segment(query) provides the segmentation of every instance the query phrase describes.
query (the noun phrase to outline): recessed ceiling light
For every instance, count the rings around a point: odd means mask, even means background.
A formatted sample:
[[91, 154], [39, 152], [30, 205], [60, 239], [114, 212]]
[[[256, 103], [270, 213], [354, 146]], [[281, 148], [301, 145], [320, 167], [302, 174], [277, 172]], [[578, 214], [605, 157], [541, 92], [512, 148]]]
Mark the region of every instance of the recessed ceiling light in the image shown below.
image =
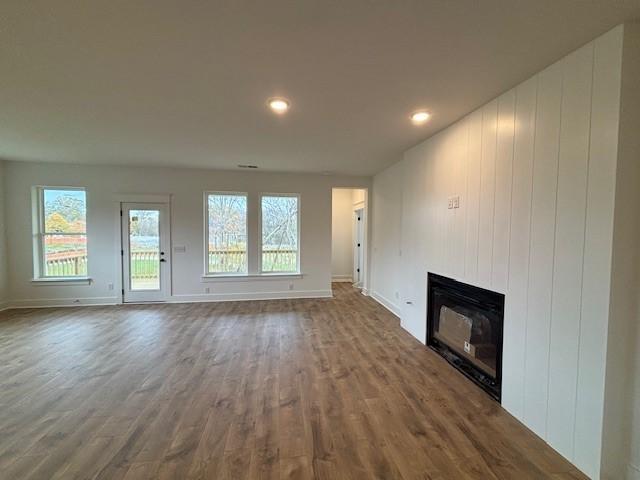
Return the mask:
[[415, 124], [419, 125], [424, 123], [430, 119], [431, 115], [429, 112], [425, 111], [415, 111], [411, 116], [411, 121]]
[[268, 100], [268, 104], [272, 111], [278, 114], [282, 114], [288, 111], [290, 107], [290, 102], [283, 98], [272, 98]]

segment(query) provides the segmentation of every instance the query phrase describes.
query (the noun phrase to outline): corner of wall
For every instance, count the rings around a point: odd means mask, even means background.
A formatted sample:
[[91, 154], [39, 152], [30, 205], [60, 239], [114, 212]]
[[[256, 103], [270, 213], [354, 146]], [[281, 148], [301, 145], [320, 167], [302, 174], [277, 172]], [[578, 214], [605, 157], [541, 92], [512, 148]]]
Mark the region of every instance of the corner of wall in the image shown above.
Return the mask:
[[638, 478], [638, 471], [631, 465], [640, 463], [640, 445], [633, 445], [633, 430], [640, 427], [640, 411], [634, 411], [634, 383], [638, 382], [638, 326], [640, 316], [638, 300], [640, 296], [640, 219], [636, 209], [640, 202], [640, 139], [637, 134], [640, 127], [640, 93], [637, 88], [637, 80], [640, 76], [640, 22], [624, 24], [622, 56], [622, 69], [614, 223], [611, 276], [611, 287], [607, 347], [603, 427], [603, 445], [601, 474], [603, 478]]
[[7, 240], [6, 217], [6, 162], [0, 159], [0, 311], [9, 307], [8, 283]]

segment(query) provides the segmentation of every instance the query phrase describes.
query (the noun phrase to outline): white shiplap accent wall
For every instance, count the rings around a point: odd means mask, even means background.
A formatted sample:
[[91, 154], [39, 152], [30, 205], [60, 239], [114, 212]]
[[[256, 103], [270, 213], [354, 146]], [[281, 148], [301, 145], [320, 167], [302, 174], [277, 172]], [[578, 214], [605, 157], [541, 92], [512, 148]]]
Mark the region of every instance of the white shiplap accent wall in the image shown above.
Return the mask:
[[[568, 56], [428, 140], [406, 152], [402, 162], [383, 173], [385, 182], [374, 182], [374, 196], [381, 196], [376, 188], [391, 188], [390, 178], [397, 172], [402, 201], [397, 214], [401, 219], [400, 239], [402, 255], [395, 265], [403, 271], [398, 277], [403, 326], [424, 343], [426, 328], [426, 273], [434, 272], [506, 294], [503, 371], [503, 406], [591, 477], [599, 477], [604, 389], [604, 367], [613, 221], [622, 39], [622, 27], [618, 27]], [[383, 227], [373, 224], [374, 263], [392, 251], [392, 246], [376, 241], [376, 231]], [[392, 262], [381, 262], [384, 267], [374, 264], [373, 293], [380, 277], [389, 277]], [[446, 208], [450, 196], [460, 196], [460, 209]]]

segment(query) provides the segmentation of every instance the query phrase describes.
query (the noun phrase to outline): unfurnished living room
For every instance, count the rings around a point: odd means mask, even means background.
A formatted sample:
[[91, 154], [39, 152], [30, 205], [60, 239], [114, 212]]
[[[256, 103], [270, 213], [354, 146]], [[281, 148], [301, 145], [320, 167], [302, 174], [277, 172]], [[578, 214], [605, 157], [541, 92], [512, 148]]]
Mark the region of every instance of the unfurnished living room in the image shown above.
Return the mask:
[[2, 0], [0, 10], [0, 479], [422, 480], [577, 479], [640, 480], [640, 0], [359, 0], [331, 1]]

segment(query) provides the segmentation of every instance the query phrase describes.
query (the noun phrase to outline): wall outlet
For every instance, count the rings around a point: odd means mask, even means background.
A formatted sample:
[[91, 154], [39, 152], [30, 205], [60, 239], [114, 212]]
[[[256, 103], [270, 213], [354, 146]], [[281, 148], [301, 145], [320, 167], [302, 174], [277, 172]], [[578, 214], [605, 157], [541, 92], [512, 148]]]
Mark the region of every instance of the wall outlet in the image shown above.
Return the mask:
[[397, 290], [395, 293], [395, 298], [397, 299], [401, 298], [399, 297], [399, 293]]
[[453, 199], [453, 208], [459, 208], [460, 204], [460, 198], [459, 196], [455, 196]]
[[448, 207], [446, 208], [450, 209], [454, 208], [454, 199], [453, 197], [449, 197], [448, 200]]
[[114, 285], [113, 283], [109, 283], [108, 285], [108, 289], [109, 291], [113, 291], [114, 289]]
[[210, 292], [210, 287], [206, 287], [205, 289], [205, 293], [209, 294]]
[[294, 285], [293, 283], [289, 283], [289, 290], [293, 290], [294, 286]]

